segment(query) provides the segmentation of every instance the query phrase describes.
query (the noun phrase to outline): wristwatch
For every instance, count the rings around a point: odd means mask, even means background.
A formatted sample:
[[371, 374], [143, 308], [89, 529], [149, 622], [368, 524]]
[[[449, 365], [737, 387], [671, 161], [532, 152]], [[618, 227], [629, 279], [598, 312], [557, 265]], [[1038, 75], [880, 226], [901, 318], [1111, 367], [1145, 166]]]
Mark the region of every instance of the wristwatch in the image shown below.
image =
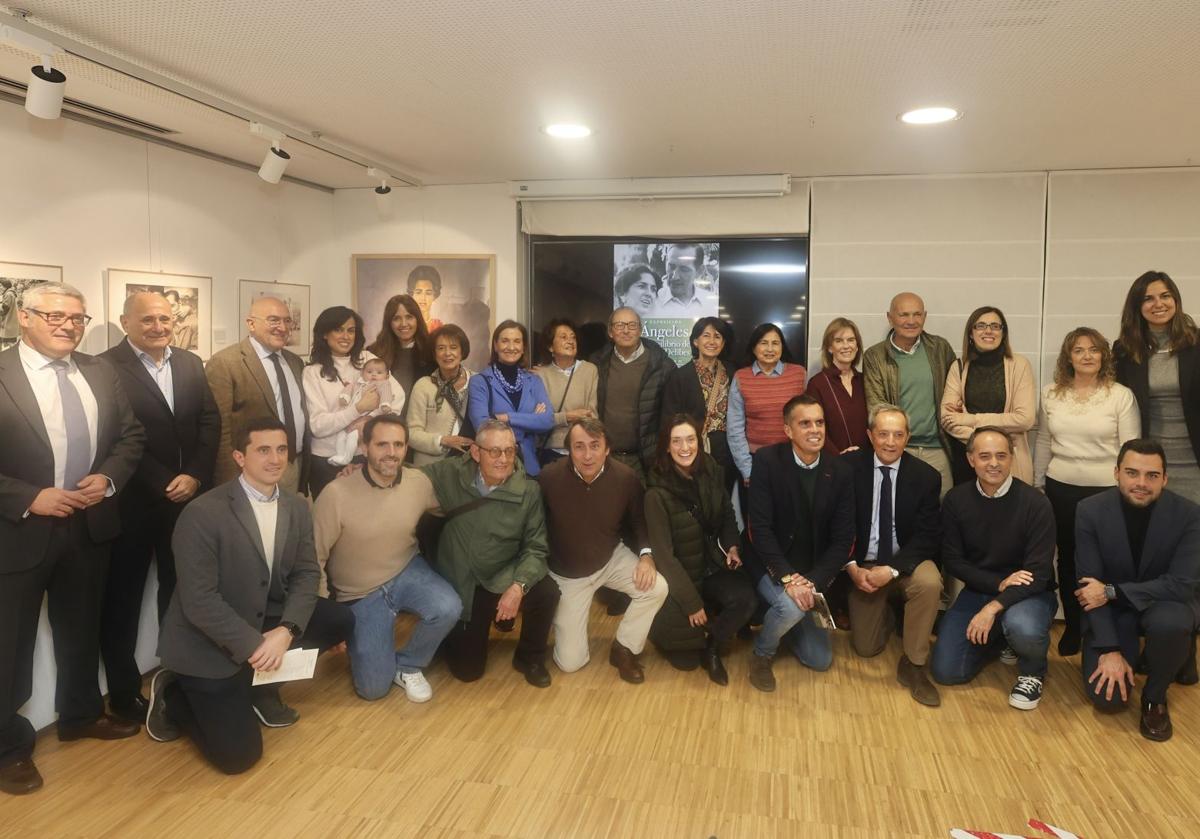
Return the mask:
[[280, 626], [288, 630], [293, 640], [297, 639], [302, 634], [299, 627], [295, 623], [288, 621], [281, 621], [279, 625]]
[[900, 575], [900, 573], [898, 569], [894, 567], [889, 566], [891, 574], [893, 580], [897, 579]]
[[784, 576], [780, 578], [780, 582], [785, 588], [794, 582], [798, 581], [800, 574], [793, 573]]
[[1104, 593], [1107, 601], [1112, 601], [1117, 599], [1117, 595], [1115, 585], [1111, 584], [1104, 584]]
[[525, 583], [518, 581], [514, 580], [514, 584], [515, 583], [521, 588], [523, 595], [528, 594], [529, 590], [529, 586]]

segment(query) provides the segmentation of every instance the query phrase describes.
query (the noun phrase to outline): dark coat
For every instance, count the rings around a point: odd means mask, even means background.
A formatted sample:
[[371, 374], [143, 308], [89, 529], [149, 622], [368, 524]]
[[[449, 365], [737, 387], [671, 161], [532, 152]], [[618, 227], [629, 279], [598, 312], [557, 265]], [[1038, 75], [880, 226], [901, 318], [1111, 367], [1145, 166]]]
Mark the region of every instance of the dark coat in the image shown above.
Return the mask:
[[188, 474], [200, 483], [202, 492], [210, 488], [220, 435], [220, 416], [199, 356], [175, 347], [169, 360], [175, 405], [173, 412], [155, 382], [126, 339], [99, 356], [111, 363], [119, 375], [134, 413], [145, 429], [146, 443], [144, 452], [128, 491], [122, 494], [122, 506], [147, 499], [163, 499], [167, 485], [180, 474]]
[[[893, 488], [895, 529], [900, 549], [894, 554], [890, 564], [903, 574], [911, 574], [923, 560], [939, 561], [941, 541], [940, 498], [941, 477], [935, 468], [907, 453], [902, 453]], [[844, 454], [841, 459], [853, 469], [854, 477], [856, 536], [853, 558], [859, 563], [863, 562], [869, 545], [874, 498], [874, 450], [867, 448]]]
[[815, 560], [810, 568], [793, 568], [787, 558], [798, 522], [800, 495], [793, 473], [797, 469], [790, 441], [761, 447], [754, 455], [749, 491], [749, 543], [744, 564], [757, 581], [765, 572], [776, 583], [784, 576], [798, 572], [811, 581], [819, 591], [824, 591], [851, 557], [855, 535], [854, 477], [850, 466], [841, 459], [822, 455], [819, 464], [812, 509], [815, 544]]
[[[42, 562], [56, 520], [50, 517], [25, 514], [41, 490], [55, 485], [55, 466], [53, 453], [42, 415], [20, 357], [18, 345], [0, 353], [0, 427], [3, 441], [0, 451], [0, 574], [27, 571]], [[89, 472], [106, 476], [119, 494], [133, 475], [144, 447], [145, 433], [134, 414], [116, 372], [108, 362], [76, 351], [71, 355], [96, 398], [98, 413], [96, 457]], [[84, 515], [91, 540], [98, 544], [115, 539], [121, 528], [116, 494], [75, 515]]]
[[[1177, 354], [1178, 361], [1180, 394], [1187, 431], [1195, 457], [1200, 463], [1200, 345], [1181, 349]], [[1133, 361], [1118, 343], [1114, 351], [1117, 381], [1130, 389], [1136, 398], [1141, 420], [1142, 436], [1149, 436], [1150, 419], [1149, 370], [1148, 359], [1140, 363]]]
[[[640, 385], [637, 413], [641, 456], [644, 464], [650, 464], [654, 459], [658, 438], [663, 393], [668, 375], [677, 366], [657, 342], [646, 338], [641, 338], [647, 357], [647, 365]], [[597, 407], [599, 416], [604, 417], [607, 391], [607, 380], [615, 346], [610, 342], [590, 359], [598, 368], [598, 394]]]
[[[1179, 602], [1191, 607], [1195, 626], [1200, 625], [1200, 507], [1169, 490], [1164, 491], [1151, 514], [1140, 563], [1136, 568], [1131, 554], [1119, 490], [1115, 487], [1080, 501], [1076, 515], [1076, 567], [1079, 578], [1091, 577], [1117, 587], [1120, 597], [1140, 613], [1159, 601]], [[1082, 614], [1085, 625], [1092, 632], [1094, 646], [1118, 648], [1120, 644], [1112, 610], [1107, 605]]]

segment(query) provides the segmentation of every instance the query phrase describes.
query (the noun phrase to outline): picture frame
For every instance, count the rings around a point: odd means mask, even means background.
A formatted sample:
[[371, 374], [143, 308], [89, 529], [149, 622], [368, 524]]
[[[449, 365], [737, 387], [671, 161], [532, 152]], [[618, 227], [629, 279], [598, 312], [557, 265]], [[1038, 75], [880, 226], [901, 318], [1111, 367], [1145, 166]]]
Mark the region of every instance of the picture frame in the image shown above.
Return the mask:
[[0, 352], [16, 345], [20, 338], [20, 331], [17, 317], [17, 313], [20, 296], [26, 288], [48, 282], [62, 282], [64, 267], [56, 265], [4, 261], [0, 261]]
[[135, 293], [145, 291], [157, 292], [166, 296], [176, 314], [175, 336], [172, 345], [195, 353], [206, 362], [212, 354], [212, 277], [208, 276], [109, 268], [107, 274], [108, 321], [115, 328], [109, 334], [123, 337], [123, 331], [119, 328], [120, 318], [126, 298]]
[[311, 287], [307, 285], [273, 281], [263, 281], [239, 279], [239, 325], [247, 318], [254, 300], [263, 297], [274, 297], [282, 300], [292, 313], [293, 325], [286, 349], [306, 359], [311, 352], [312, 324], [313, 320], [310, 308]]
[[[419, 307], [428, 299], [430, 304], [421, 311], [430, 330], [443, 323], [456, 323], [467, 335], [472, 351], [465, 364], [476, 371], [487, 363], [477, 361], [488, 357], [491, 334], [495, 326], [496, 254], [352, 254], [352, 306], [363, 317], [367, 345], [371, 344], [383, 327], [383, 316], [387, 301], [395, 295], [415, 292]], [[441, 288], [432, 288], [436, 283], [428, 277], [436, 277]]]

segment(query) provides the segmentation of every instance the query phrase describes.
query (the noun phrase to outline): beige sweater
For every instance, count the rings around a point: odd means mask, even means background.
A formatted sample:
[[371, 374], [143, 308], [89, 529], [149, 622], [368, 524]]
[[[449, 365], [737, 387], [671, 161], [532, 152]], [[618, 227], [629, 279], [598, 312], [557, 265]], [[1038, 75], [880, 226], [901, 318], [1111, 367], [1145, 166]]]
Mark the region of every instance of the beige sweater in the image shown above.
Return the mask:
[[[564, 449], [567, 428], [566, 411], [589, 407], [595, 415], [597, 409], [598, 371], [595, 365], [588, 361], [579, 359], [567, 392], [568, 376], [551, 364], [537, 367], [534, 371], [542, 380], [545, 385], [550, 401], [548, 408], [554, 411], [555, 426], [548, 437], [544, 447], [554, 449]], [[564, 392], [567, 398], [564, 403]]]
[[[419, 466], [439, 460], [446, 456], [446, 451], [441, 448], [441, 437], [458, 435], [461, 431], [459, 419], [448, 400], [443, 399], [441, 409], [437, 411], [437, 389], [431, 377], [427, 375], [414, 382], [410, 396], [407, 419], [410, 437], [410, 447], [414, 453], [414, 463]], [[468, 385], [464, 383], [464, 388], [461, 392], [461, 400], [464, 416], [467, 417]], [[466, 383], [474, 375], [468, 369]]]
[[1114, 471], [1121, 444], [1140, 435], [1140, 417], [1137, 404], [1132, 392], [1121, 384], [1114, 383], [1094, 392], [1086, 402], [1077, 402], [1071, 391], [1055, 397], [1052, 384], [1044, 388], [1039, 416], [1035, 456], [1035, 486], [1042, 487], [1047, 476], [1058, 482], [1079, 486], [1112, 486], [1116, 483]]
[[321, 595], [333, 589], [339, 602], [366, 597], [401, 572], [418, 551], [415, 529], [422, 513], [437, 508], [437, 499], [429, 478], [418, 470], [404, 467], [395, 485], [388, 489], [372, 485], [361, 471], [333, 480], [321, 493], [314, 507], [314, 532], [317, 558], [322, 570]]
[[1033, 483], [1034, 472], [1027, 432], [1033, 427], [1037, 413], [1037, 391], [1032, 366], [1023, 355], [1003, 359], [1006, 399], [1003, 413], [993, 414], [986, 413], [974, 414], [950, 410], [951, 406], [962, 407], [966, 381], [971, 369], [969, 362], [962, 366], [955, 362], [950, 367], [940, 407], [940, 422], [943, 429], [953, 437], [965, 443], [976, 428], [992, 426], [1007, 432], [1014, 441], [1012, 475], [1025, 483]]

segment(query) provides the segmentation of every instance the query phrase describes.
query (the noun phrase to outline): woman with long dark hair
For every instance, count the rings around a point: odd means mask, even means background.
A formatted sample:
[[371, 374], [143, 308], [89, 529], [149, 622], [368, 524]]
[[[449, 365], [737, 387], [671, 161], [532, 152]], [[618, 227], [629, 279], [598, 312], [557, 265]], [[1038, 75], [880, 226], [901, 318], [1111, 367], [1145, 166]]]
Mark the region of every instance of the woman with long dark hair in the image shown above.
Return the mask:
[[795, 363], [780, 328], [772, 322], [759, 324], [752, 332], [745, 353], [751, 360], [747, 366], [737, 370], [730, 392], [727, 425], [727, 437], [732, 456], [745, 485], [749, 482], [753, 453], [763, 446], [786, 441], [782, 408], [792, 397], [804, 393], [806, 374], [804, 366]]
[[367, 349], [386, 362], [392, 375], [408, 393], [417, 379], [432, 372], [434, 367], [428, 330], [419, 305], [413, 297], [407, 294], [393, 296], [386, 302], [381, 328], [374, 342]]
[[862, 357], [863, 345], [860, 331], [854, 322], [844, 317], [836, 317], [829, 323], [823, 335], [821, 347], [822, 369], [808, 380], [805, 390], [822, 405], [825, 417], [826, 439], [824, 452], [833, 456], [871, 446], [867, 433], [868, 416], [863, 376], [858, 367]]
[[730, 452], [727, 437], [727, 425], [729, 394], [735, 371], [730, 359], [734, 337], [733, 328], [725, 321], [711, 316], [698, 319], [693, 326], [690, 336], [693, 364], [685, 364], [669, 372], [664, 386], [661, 413], [664, 418], [684, 413], [701, 421], [700, 439], [703, 450], [711, 455], [723, 471], [727, 494], [737, 482], [737, 469]]
[[470, 380], [469, 386], [468, 413], [475, 428], [479, 428], [486, 419], [499, 419], [511, 425], [526, 473], [534, 477], [541, 471], [537, 456], [538, 437], [554, 427], [554, 414], [549, 405], [549, 398], [542, 380], [528, 369], [529, 341], [527, 327], [513, 320], [505, 320], [498, 325], [492, 334], [492, 351], [489, 365]]
[[[993, 427], [1007, 433], [1013, 445], [1012, 476], [1028, 484], [1033, 482], [1033, 462], [1026, 434], [1034, 425], [1037, 412], [1037, 395], [1033, 367], [1023, 355], [1015, 355], [1011, 349], [1007, 319], [998, 307], [984, 306], [976, 309], [966, 320], [961, 358], [950, 367], [940, 407], [940, 423], [950, 436], [965, 444], [975, 429], [984, 426]], [[968, 475], [974, 477], [966, 461], [964, 448], [957, 464], [951, 463], [959, 482]]]
[[1114, 350], [1117, 381], [1130, 388], [1137, 400], [1143, 435], [1157, 440], [1164, 446], [1170, 475], [1170, 490], [1200, 504], [1200, 339], [1195, 322], [1184, 310], [1180, 289], [1166, 272], [1148, 271], [1137, 278], [1129, 290], [1122, 310], [1120, 335]]
[[656, 566], [668, 582], [669, 596], [654, 618], [649, 638], [675, 668], [688, 671], [702, 665], [712, 682], [726, 686], [729, 677], [721, 660], [721, 649], [750, 618], [758, 603], [751, 579], [741, 569], [737, 529], [729, 490], [724, 481], [723, 470], [701, 446], [702, 424], [684, 413], [667, 417], [659, 437], [655, 464], [648, 474], [645, 504], [647, 528]]
[[314, 322], [310, 362], [303, 371], [302, 382], [308, 413], [308, 425], [312, 438], [309, 449], [309, 493], [314, 500], [329, 482], [335, 478], [343, 465], [328, 462], [337, 454], [338, 434], [362, 427], [372, 413], [378, 412], [386, 402], [389, 412], [400, 413], [403, 409], [407, 391], [393, 378], [384, 389], [377, 383], [361, 383], [363, 365], [377, 356], [364, 349], [363, 321], [358, 313], [346, 306], [333, 306], [321, 312]]

